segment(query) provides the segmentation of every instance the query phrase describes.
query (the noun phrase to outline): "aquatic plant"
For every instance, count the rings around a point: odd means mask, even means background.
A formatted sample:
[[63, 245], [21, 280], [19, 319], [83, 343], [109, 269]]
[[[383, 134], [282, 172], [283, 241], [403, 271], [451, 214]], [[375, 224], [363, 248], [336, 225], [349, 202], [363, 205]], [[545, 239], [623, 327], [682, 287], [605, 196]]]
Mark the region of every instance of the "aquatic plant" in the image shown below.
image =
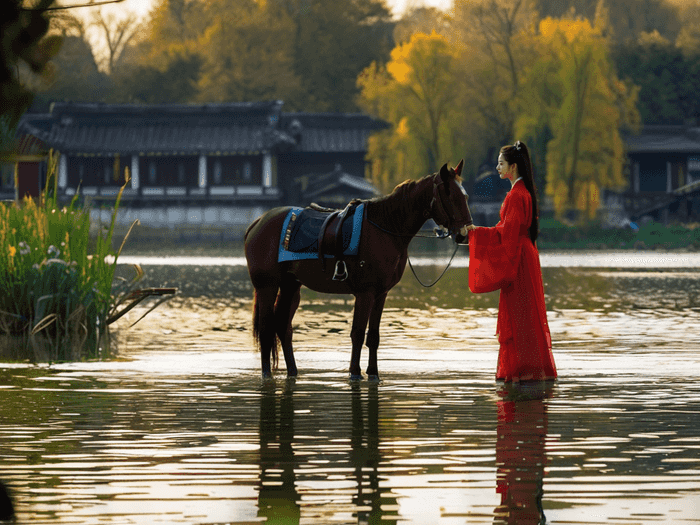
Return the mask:
[[[79, 204], [77, 195], [67, 206], [59, 207], [56, 194], [56, 165], [58, 156], [52, 152], [49, 157], [47, 185], [39, 200], [27, 198], [18, 203], [0, 203], [0, 356], [12, 359], [28, 359], [36, 361], [61, 361], [104, 357], [110, 353], [109, 321], [130, 288], [122, 283], [113, 291], [114, 273], [123, 242], [117, 251], [112, 246], [115, 221], [124, 186], [120, 190], [116, 199], [109, 228], [91, 232], [90, 209]], [[137, 270], [135, 281], [144, 274]]]

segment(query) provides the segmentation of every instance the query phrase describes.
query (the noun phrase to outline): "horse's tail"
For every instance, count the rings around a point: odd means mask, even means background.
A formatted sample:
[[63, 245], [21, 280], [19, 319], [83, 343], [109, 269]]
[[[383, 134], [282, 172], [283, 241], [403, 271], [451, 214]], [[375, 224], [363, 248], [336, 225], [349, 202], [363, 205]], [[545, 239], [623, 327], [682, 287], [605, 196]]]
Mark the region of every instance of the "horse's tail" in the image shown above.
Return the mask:
[[[254, 295], [253, 310], [253, 335], [255, 343], [260, 353], [263, 351], [262, 345], [260, 340], [261, 330], [261, 318], [259, 304], [258, 291], [256, 290]], [[278, 342], [276, 333], [273, 330], [272, 341], [272, 346], [271, 350], [272, 356], [272, 368], [276, 370], [278, 367]]]

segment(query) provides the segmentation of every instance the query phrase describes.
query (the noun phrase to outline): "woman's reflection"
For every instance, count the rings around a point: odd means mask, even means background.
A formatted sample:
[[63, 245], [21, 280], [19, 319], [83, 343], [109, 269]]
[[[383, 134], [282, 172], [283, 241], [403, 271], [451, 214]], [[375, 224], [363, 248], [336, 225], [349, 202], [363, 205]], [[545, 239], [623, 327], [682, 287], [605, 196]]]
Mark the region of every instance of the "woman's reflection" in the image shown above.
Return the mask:
[[295, 481], [295, 469], [297, 465], [292, 447], [294, 436], [294, 425], [293, 380], [287, 380], [283, 393], [277, 394], [274, 382], [266, 382], [261, 391], [259, 436], [260, 442], [260, 482], [258, 500], [258, 517], [266, 519], [266, 523], [275, 524], [298, 524], [300, 520], [300, 509]]
[[552, 395], [554, 387], [553, 382], [539, 382], [537, 383], [510, 384], [502, 385], [498, 393], [500, 398], [497, 403], [498, 419], [496, 451], [497, 473], [497, 493], [501, 493], [501, 503], [495, 510], [494, 524], [538, 525], [547, 522], [542, 507], [544, 469], [546, 461], [545, 440], [548, 430], [547, 401]]

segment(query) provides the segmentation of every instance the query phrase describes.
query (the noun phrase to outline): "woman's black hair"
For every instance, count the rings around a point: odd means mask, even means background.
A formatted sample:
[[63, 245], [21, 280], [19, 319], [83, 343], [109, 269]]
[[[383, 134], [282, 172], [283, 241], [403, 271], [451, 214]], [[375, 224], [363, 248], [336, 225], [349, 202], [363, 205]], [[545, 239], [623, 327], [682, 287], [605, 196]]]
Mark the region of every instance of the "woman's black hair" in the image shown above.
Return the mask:
[[539, 209], [537, 191], [535, 184], [533, 170], [528, 148], [522, 141], [516, 141], [514, 145], [507, 145], [502, 147], [500, 151], [505, 161], [509, 164], [516, 164], [518, 169], [518, 175], [522, 178], [525, 185], [532, 198], [532, 220], [529, 229], [530, 237], [533, 243], [536, 241], [539, 231]]

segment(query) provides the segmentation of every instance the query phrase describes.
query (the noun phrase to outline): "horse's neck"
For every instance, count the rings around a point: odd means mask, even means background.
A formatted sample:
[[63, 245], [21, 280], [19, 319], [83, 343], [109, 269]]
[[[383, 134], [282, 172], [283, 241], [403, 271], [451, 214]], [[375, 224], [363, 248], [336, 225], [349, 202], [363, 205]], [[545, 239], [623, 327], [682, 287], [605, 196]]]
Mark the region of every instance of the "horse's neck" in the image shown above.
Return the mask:
[[417, 181], [412, 181], [402, 184], [391, 194], [383, 198], [368, 210], [368, 214], [372, 213], [370, 218], [388, 231], [407, 237], [406, 243], [410, 242], [410, 238], [419, 232], [426, 219], [423, 213], [429, 206], [429, 201], [432, 196], [432, 185], [429, 176]]

